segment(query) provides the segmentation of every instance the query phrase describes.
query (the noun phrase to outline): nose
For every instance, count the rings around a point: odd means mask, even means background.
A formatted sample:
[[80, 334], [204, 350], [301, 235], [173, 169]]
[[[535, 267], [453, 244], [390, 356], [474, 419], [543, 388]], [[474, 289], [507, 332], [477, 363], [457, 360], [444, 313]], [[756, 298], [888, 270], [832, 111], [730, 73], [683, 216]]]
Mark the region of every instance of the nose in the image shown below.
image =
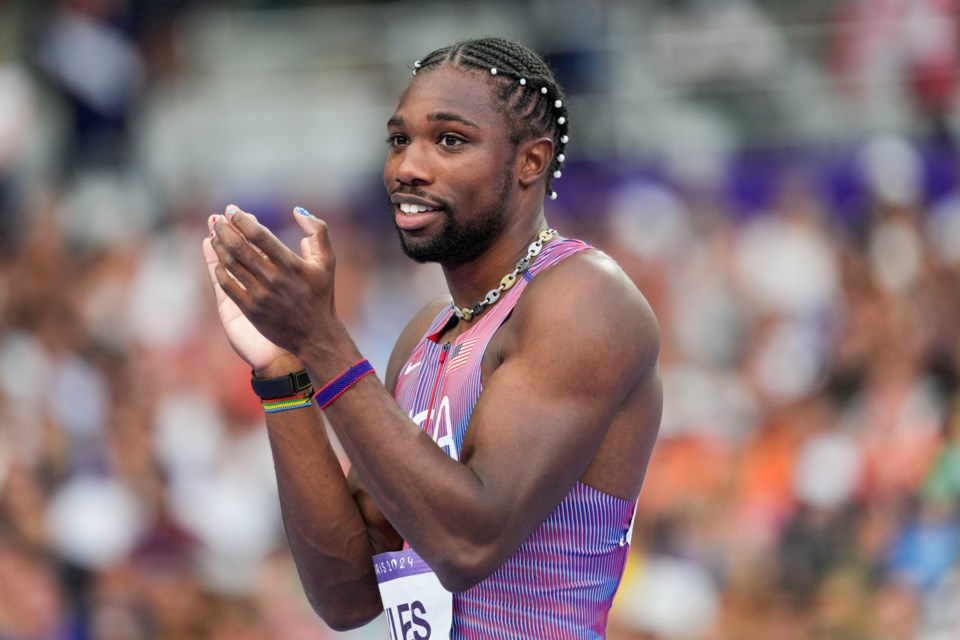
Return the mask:
[[389, 156], [386, 167], [388, 182], [394, 181], [401, 184], [414, 186], [431, 184], [433, 180], [433, 173], [429, 157], [429, 150], [426, 145], [412, 141], [406, 145], [397, 149]]

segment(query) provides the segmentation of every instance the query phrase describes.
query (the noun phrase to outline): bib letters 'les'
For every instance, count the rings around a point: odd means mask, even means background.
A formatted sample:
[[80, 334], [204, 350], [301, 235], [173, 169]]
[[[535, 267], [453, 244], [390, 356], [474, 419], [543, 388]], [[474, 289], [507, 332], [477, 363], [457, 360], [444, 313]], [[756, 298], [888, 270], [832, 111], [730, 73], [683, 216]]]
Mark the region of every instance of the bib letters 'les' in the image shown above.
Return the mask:
[[452, 594], [444, 589], [436, 576], [422, 559], [411, 548], [403, 551], [379, 554], [373, 558], [378, 583], [391, 640], [428, 640], [434, 638], [438, 640], [450, 637], [452, 613]]
[[[452, 595], [452, 624], [449, 637], [455, 640], [554, 638], [593, 640], [604, 638], [608, 613], [624, 568], [636, 502], [619, 499], [577, 482], [552, 513], [495, 573], [469, 590]], [[545, 269], [590, 246], [577, 240], [558, 238], [549, 243], [513, 287], [475, 319], [470, 328], [451, 343], [441, 344], [437, 341], [455, 312], [448, 308], [439, 313], [401, 371], [394, 396], [401, 407], [449, 456], [458, 459], [468, 424], [481, 390], [480, 364], [488, 342], [513, 309], [530, 280]], [[403, 640], [420, 638], [412, 625]], [[446, 638], [439, 628], [432, 628], [432, 638]], [[414, 624], [412, 614], [402, 619]], [[406, 604], [423, 600], [416, 596]]]

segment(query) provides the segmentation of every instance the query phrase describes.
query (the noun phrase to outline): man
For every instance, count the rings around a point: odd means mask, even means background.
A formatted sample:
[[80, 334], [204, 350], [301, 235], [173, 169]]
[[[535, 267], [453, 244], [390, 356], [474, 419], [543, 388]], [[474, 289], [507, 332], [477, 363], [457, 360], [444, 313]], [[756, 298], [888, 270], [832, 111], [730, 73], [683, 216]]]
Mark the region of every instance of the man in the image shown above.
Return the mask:
[[[248, 214], [231, 205], [226, 216], [214, 216], [204, 250], [228, 339], [251, 368], [265, 407], [288, 539], [309, 599], [322, 618], [338, 630], [362, 625], [384, 610], [394, 638], [456, 638], [603, 638], [608, 611], [625, 561], [636, 501], [659, 425], [661, 406], [656, 320], [642, 295], [612, 260], [578, 241], [561, 238], [547, 227], [542, 206], [562, 163], [569, 117], [560, 88], [541, 58], [522, 46], [498, 39], [481, 39], [438, 50], [416, 64], [413, 77], [388, 125], [389, 149], [383, 177], [404, 251], [416, 260], [441, 263], [451, 297], [429, 303], [409, 323], [398, 340], [381, 385], [336, 315], [333, 286], [334, 255], [325, 224], [297, 207], [294, 214], [306, 234], [298, 257]], [[352, 464], [345, 481], [315, 405], [320, 406]], [[309, 388], [288, 375], [305, 368], [315, 387]]]

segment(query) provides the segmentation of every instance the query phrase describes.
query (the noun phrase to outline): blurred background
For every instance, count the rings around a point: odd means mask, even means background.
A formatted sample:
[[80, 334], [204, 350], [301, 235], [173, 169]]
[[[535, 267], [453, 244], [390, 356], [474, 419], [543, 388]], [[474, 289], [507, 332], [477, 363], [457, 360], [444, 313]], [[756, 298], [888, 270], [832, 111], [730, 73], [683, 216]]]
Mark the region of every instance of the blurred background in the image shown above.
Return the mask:
[[666, 414], [643, 492], [630, 559], [611, 619], [610, 639], [714, 640], [789, 639], [956, 640], [960, 635], [960, 196], [958, 73], [960, 50], [956, 0], [542, 0], [527, 2], [347, 2], [131, 0], [0, 1], [0, 639], [168, 640], [386, 638], [381, 623], [342, 636], [329, 631], [309, 611], [286, 547], [261, 410], [248, 385], [249, 372], [231, 352], [220, 330], [200, 253], [207, 217], [236, 202], [294, 243], [289, 210], [298, 203], [329, 221], [338, 258], [338, 311], [380, 372], [401, 326], [424, 301], [444, 291], [438, 268], [408, 262], [399, 251], [381, 182], [385, 124], [417, 58], [459, 38], [490, 34], [515, 38], [546, 54], [568, 91], [573, 117], [567, 167], [546, 212], [561, 233], [591, 241], [615, 257], [646, 294], [661, 321]]

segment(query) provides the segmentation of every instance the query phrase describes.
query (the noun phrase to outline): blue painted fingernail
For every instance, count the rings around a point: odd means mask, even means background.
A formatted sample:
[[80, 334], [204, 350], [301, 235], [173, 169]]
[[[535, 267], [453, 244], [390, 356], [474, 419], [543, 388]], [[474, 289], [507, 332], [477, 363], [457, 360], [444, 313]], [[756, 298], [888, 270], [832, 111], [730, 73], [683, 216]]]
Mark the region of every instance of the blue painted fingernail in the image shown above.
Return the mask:
[[296, 206], [294, 210], [296, 214], [307, 217], [311, 217], [313, 215], [301, 206]]
[[236, 208], [232, 207], [227, 210], [227, 216], [232, 217], [239, 211]]

